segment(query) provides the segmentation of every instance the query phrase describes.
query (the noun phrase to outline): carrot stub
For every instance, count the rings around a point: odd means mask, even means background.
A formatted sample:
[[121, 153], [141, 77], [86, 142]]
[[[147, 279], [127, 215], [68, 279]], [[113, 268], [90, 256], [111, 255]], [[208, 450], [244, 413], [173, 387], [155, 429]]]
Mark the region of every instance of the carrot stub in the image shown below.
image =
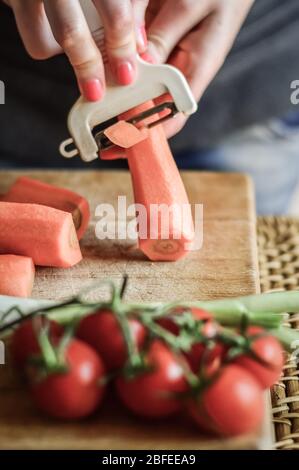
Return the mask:
[[77, 233], [78, 239], [81, 239], [85, 232], [89, 222], [90, 216], [89, 204], [85, 198], [74, 192], [67, 189], [48, 184], [28, 177], [23, 176], [18, 178], [5, 195], [1, 199], [2, 201], [11, 202], [27, 203], [40, 204], [71, 213]]
[[34, 281], [35, 269], [33, 261], [30, 257], [13, 255], [0, 255], [0, 295], [5, 295], [19, 297], [30, 297], [32, 290]]
[[5, 253], [9, 253], [31, 257], [34, 264], [43, 266], [66, 267], [72, 266], [79, 262], [82, 258], [78, 240], [71, 214], [66, 212], [42, 205], [34, 204], [7, 202], [0, 201], [0, 254]]

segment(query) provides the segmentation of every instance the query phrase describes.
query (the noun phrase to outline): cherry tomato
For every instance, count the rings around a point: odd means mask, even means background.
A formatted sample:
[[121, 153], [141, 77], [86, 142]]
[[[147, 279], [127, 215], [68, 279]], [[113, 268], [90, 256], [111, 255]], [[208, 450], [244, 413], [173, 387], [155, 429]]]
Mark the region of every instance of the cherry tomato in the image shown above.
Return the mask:
[[262, 422], [264, 410], [264, 400], [262, 391], [260, 385], [252, 376], [252, 375], [237, 365], [231, 364], [223, 368], [219, 376], [196, 398], [189, 403], [189, 412], [194, 421], [202, 430], [223, 436], [234, 436], [257, 431]]
[[236, 358], [233, 362], [243, 367], [255, 377], [259, 381], [261, 386], [265, 389], [270, 388], [273, 384], [277, 382], [282, 373], [282, 369], [284, 364], [284, 355], [282, 346], [276, 338], [269, 334], [266, 331], [259, 327], [249, 327], [247, 334], [248, 338], [258, 335], [262, 335], [257, 338], [252, 340], [251, 349], [256, 356], [262, 361], [260, 362], [249, 355], [245, 354]]
[[[160, 318], [157, 322], [158, 324], [169, 331], [175, 335], [178, 335], [180, 329], [179, 327], [172, 318], [174, 316], [183, 313], [187, 309], [181, 308], [175, 308], [170, 314]], [[208, 312], [198, 308], [191, 308], [189, 311], [195, 319], [205, 322], [212, 322], [213, 318], [212, 314]]]
[[39, 328], [45, 325], [47, 320], [49, 327], [49, 334], [50, 340], [61, 337], [63, 333], [63, 328], [57, 323], [53, 321], [49, 321], [40, 316], [33, 319], [29, 319], [22, 322], [13, 333], [12, 335], [10, 348], [13, 361], [18, 368], [24, 368], [28, 359], [33, 356], [41, 353], [37, 337]]
[[179, 359], [164, 343], [159, 340], [154, 340], [151, 344], [147, 353], [146, 358], [147, 365], [152, 369], [141, 373], [133, 378], [129, 379], [120, 376], [116, 381], [116, 385], [119, 396], [128, 409], [140, 416], [151, 418], [160, 418], [168, 416], [177, 412], [181, 409], [182, 403], [180, 395], [188, 390], [188, 385], [184, 375], [184, 371]]
[[220, 368], [224, 354], [225, 349], [223, 345], [219, 343], [215, 343], [210, 349], [203, 343], [195, 343], [189, 352], [185, 354], [187, 360], [189, 364], [191, 369], [195, 374], [199, 373], [202, 367], [204, 373], [208, 376], [210, 376], [216, 372]]
[[52, 417], [69, 420], [82, 418], [89, 415], [96, 410], [102, 400], [104, 392], [104, 377], [105, 371], [103, 362], [94, 350], [88, 345], [79, 340], [75, 339], [70, 342], [65, 351], [65, 359], [67, 370], [65, 371], [49, 373], [43, 376], [39, 376], [40, 370], [31, 370], [31, 392], [34, 402], [38, 408], [48, 415]]
[[[205, 372], [209, 375], [215, 372], [220, 366], [223, 353], [223, 346], [217, 343], [211, 350], [207, 350], [206, 344], [204, 342], [200, 342], [193, 345], [190, 351], [185, 355], [190, 366], [193, 372], [197, 373], [202, 365], [204, 365]], [[201, 333], [206, 339], [213, 338], [220, 326], [213, 318], [212, 314], [199, 308], [192, 308], [190, 311], [195, 319], [203, 322], [201, 329]], [[158, 324], [177, 336], [179, 333], [179, 327], [171, 317], [171, 315], [159, 319]], [[178, 315], [184, 311], [184, 310], [180, 308], [174, 310], [173, 315]], [[201, 363], [204, 359], [204, 364]]]
[[[77, 329], [76, 336], [90, 345], [97, 351], [103, 359], [106, 367], [109, 371], [121, 368], [123, 367], [128, 357], [127, 346], [119, 323], [113, 312], [106, 310], [102, 310], [84, 317], [80, 322]], [[146, 336], [146, 330], [142, 324], [137, 320], [129, 317], [128, 322], [132, 338], [139, 350], [144, 343]]]

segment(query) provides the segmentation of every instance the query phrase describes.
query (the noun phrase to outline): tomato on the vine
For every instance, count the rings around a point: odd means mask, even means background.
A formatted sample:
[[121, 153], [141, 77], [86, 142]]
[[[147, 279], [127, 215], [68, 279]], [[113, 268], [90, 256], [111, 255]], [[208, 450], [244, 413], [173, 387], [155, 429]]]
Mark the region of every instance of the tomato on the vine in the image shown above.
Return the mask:
[[[191, 347], [190, 351], [185, 353], [186, 358], [193, 372], [198, 373], [201, 367], [204, 369], [207, 374], [211, 374], [217, 370], [220, 366], [224, 348], [218, 341], [210, 348], [211, 345], [207, 346], [208, 341], [212, 339], [220, 329], [220, 325], [215, 321], [211, 313], [201, 309], [193, 307], [189, 310], [193, 318], [198, 321], [201, 322], [199, 327], [202, 340], [196, 343]], [[158, 320], [158, 324], [175, 335], [179, 335], [180, 330], [179, 326], [175, 321], [174, 316], [180, 314], [185, 311], [183, 308], [175, 308], [172, 313]]]
[[188, 406], [190, 415], [198, 426], [204, 431], [223, 436], [234, 436], [248, 433], [255, 432], [261, 424], [264, 411], [264, 400], [262, 390], [258, 382], [254, 379], [250, 373], [246, 371], [238, 365], [231, 364], [224, 367], [220, 373], [196, 398], [192, 398]]
[[38, 341], [39, 330], [47, 325], [49, 329], [49, 337], [51, 341], [62, 336], [63, 332], [63, 327], [54, 321], [45, 319], [46, 318], [40, 316], [32, 319], [23, 320], [13, 333], [11, 338], [10, 349], [13, 361], [16, 366], [23, 369], [29, 358], [34, 356], [40, 354], [41, 350]]
[[238, 356], [233, 362], [243, 367], [255, 377], [259, 382], [261, 386], [265, 389], [269, 388], [277, 382], [282, 373], [284, 362], [284, 354], [283, 349], [279, 341], [265, 330], [260, 327], [249, 327], [246, 333], [246, 335], [250, 342], [250, 349], [254, 355], [250, 356], [250, 351]]
[[[108, 371], [122, 368], [125, 364], [128, 358], [128, 348], [120, 325], [116, 317], [112, 311], [108, 310], [100, 310], [81, 319], [76, 332], [76, 336], [90, 345], [99, 353], [103, 360]], [[146, 329], [137, 319], [129, 316], [127, 321], [132, 340], [138, 350], [142, 348], [146, 337]]]
[[201, 370], [205, 375], [210, 376], [216, 372], [220, 368], [224, 355], [225, 349], [224, 345], [218, 342], [215, 343], [210, 346], [204, 343], [200, 342], [193, 345], [190, 351], [185, 354], [187, 360], [189, 364], [192, 371], [197, 375]]
[[83, 418], [95, 411], [102, 401], [105, 387], [105, 370], [103, 362], [96, 352], [88, 345], [77, 339], [73, 339], [66, 347], [64, 354], [65, 369], [54, 371], [41, 370], [36, 366], [31, 366], [30, 372], [31, 384], [30, 388], [33, 400], [37, 407], [49, 416], [69, 420]]
[[182, 406], [182, 395], [188, 390], [188, 386], [181, 360], [183, 359], [177, 357], [161, 340], [154, 340], [150, 345], [145, 358], [146, 364], [149, 368], [149, 370], [144, 371], [132, 378], [119, 377], [116, 381], [117, 392], [126, 407], [136, 414], [144, 417], [153, 418], [162, 418], [173, 414], [179, 411]]
[[179, 325], [175, 321], [175, 316], [179, 316], [181, 314], [185, 312], [191, 313], [192, 317], [196, 320], [201, 321], [205, 323], [211, 323], [214, 321], [211, 313], [201, 309], [195, 307], [188, 309], [181, 307], [176, 307], [168, 314], [158, 319], [157, 323], [161, 326], [175, 335], [179, 334], [180, 329]]

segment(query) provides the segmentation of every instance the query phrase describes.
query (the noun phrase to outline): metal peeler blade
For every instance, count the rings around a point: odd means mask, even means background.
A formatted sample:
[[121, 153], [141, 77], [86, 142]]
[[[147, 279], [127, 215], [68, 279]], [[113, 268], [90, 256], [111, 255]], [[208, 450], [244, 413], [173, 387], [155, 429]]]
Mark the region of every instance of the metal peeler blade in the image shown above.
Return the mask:
[[[138, 114], [132, 118], [128, 119], [127, 122], [134, 125], [140, 123], [146, 119], [150, 117], [160, 113], [166, 110], [170, 111], [167, 115], [160, 118], [148, 124], [145, 123], [143, 127], [147, 128], [151, 128], [173, 117], [179, 112], [174, 102], [166, 102], [155, 106], [150, 109]], [[115, 145], [106, 137], [105, 133], [105, 126], [104, 129], [94, 134], [95, 140], [98, 146], [99, 150], [106, 150], [111, 148]]]

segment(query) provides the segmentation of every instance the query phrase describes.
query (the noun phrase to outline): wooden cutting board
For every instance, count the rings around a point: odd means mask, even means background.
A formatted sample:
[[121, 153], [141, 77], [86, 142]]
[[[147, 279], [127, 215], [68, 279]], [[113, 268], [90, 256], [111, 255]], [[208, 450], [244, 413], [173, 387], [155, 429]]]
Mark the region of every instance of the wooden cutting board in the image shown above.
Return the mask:
[[134, 203], [129, 172], [116, 172], [72, 171], [2, 172], [0, 178], [0, 194], [5, 192], [17, 177], [23, 174], [72, 189], [84, 195], [90, 203], [92, 218], [89, 229], [82, 242], [83, 262], [70, 269], [38, 268], [33, 296], [41, 298], [65, 298], [77, 292], [85, 285], [89, 285], [91, 280], [107, 278], [119, 280], [124, 272], [128, 273], [130, 280], [126, 298], [135, 301], [185, 299], [190, 300], [244, 295], [256, 292], [258, 285], [254, 198], [250, 180], [245, 175], [189, 172], [183, 172], [183, 178], [191, 203], [203, 204], [203, 246], [201, 250], [192, 252], [188, 257], [175, 263], [163, 262], [154, 263], [146, 259], [132, 243], [123, 241], [99, 240], [95, 237], [95, 226], [99, 218], [94, 216], [96, 206], [102, 203], [112, 203], [116, 209], [118, 196], [123, 195], [127, 196], [128, 205]]
[[[183, 172], [182, 175], [191, 203], [203, 204], [204, 233], [202, 249], [175, 263], [153, 262], [146, 260], [133, 243], [119, 240], [98, 240], [95, 236], [95, 225], [98, 219], [94, 214], [96, 206], [101, 203], [112, 203], [116, 208], [118, 195], [127, 195], [129, 205], [133, 200], [130, 176], [128, 172], [98, 171], [34, 171], [21, 173], [35, 178], [72, 189], [84, 195], [90, 201], [92, 218], [88, 232], [82, 241], [83, 262], [68, 270], [38, 267], [33, 297], [59, 299], [69, 297], [94, 280], [107, 278], [120, 281], [122, 274], [126, 272], [130, 280], [125, 299], [132, 301], [149, 301], [182, 299], [187, 300], [217, 298], [250, 294], [257, 292], [259, 287], [258, 278], [254, 199], [251, 181], [245, 175], [190, 172]], [[188, 422], [183, 426], [182, 421], [174, 420], [158, 423], [143, 423], [127, 414], [112, 397], [96, 415], [82, 423], [58, 423], [40, 416], [34, 410], [24, 390], [13, 376], [8, 364], [0, 367], [0, 448], [53, 449], [166, 449], [251, 448], [257, 445], [257, 436], [248, 436], [236, 439], [216, 440], [200, 436]], [[4, 193], [21, 172], [1, 172], [0, 183], [0, 193]]]

